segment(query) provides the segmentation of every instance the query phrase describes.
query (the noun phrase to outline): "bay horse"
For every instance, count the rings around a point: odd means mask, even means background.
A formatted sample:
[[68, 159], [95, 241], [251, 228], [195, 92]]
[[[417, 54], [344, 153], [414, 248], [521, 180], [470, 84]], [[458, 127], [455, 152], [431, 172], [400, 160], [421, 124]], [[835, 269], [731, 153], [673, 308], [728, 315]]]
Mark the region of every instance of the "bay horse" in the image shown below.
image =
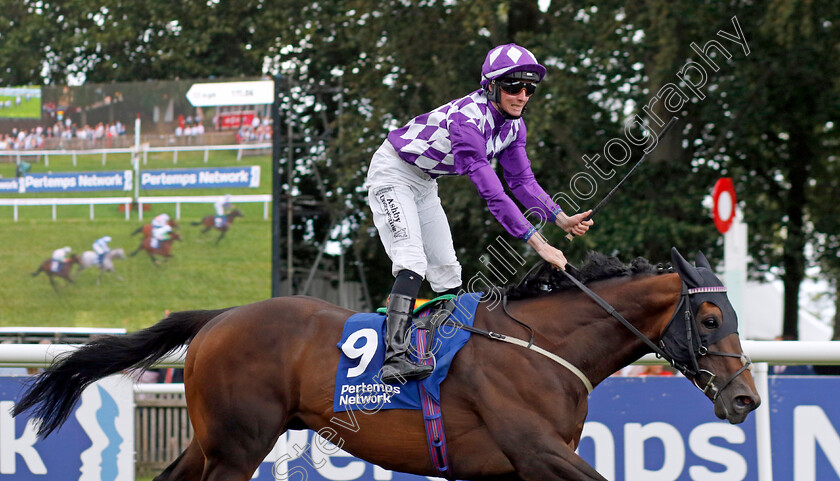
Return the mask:
[[215, 216], [211, 215], [205, 216], [201, 221], [190, 223], [194, 226], [204, 225], [204, 229], [199, 233], [203, 234], [214, 228], [219, 230], [221, 232], [215, 243], [218, 244], [231, 226], [236, 217], [244, 217], [244, 216], [239, 209], [234, 209], [227, 215], [226, 222], [220, 227], [215, 225]]
[[[711, 400], [717, 417], [740, 424], [760, 402], [737, 332], [737, 320], [722, 286], [701, 253], [694, 267], [673, 250], [676, 274], [639, 259], [628, 265], [595, 253], [574, 275], [575, 281], [549, 269], [547, 283], [533, 285], [534, 276], [514, 288], [489, 290], [479, 303], [471, 328], [494, 336], [473, 335], [455, 357], [440, 390], [451, 476], [456, 479], [589, 481], [606, 479], [575, 453], [587, 414], [588, 390], [585, 380], [594, 386], [646, 353], [658, 350]], [[43, 437], [63, 425], [85, 387], [102, 377], [131, 368], [147, 367], [184, 344], [189, 344], [185, 362], [185, 386], [188, 411], [196, 433], [190, 445], [154, 481], [247, 481], [286, 429], [334, 430], [333, 396], [342, 325], [354, 312], [308, 296], [277, 297], [233, 308], [176, 312], [146, 329], [128, 335], [104, 337], [90, 342], [52, 365], [36, 379], [12, 411], [16, 416], [28, 411], [41, 420], [37, 432]], [[342, 429], [331, 441], [354, 456], [392, 470], [429, 476], [435, 475], [423, 424], [423, 411], [394, 409], [353, 416], [353, 429]], [[530, 328], [533, 349], [500, 341], [499, 337], [524, 335], [523, 324]], [[582, 377], [551, 359], [561, 355]], [[616, 310], [608, 313], [601, 303], [607, 303]]]
[[68, 260], [61, 265], [58, 272], [52, 272], [51, 267], [52, 259], [47, 259], [30, 275], [36, 276], [42, 272], [46, 273], [50, 282], [57, 294], [59, 292], [58, 289], [53, 277], [59, 277], [64, 279], [69, 283], [73, 282], [71, 275], [73, 265], [80, 262], [78, 255], [74, 254], [69, 256]]
[[122, 277], [116, 274], [114, 262], [115, 259], [125, 259], [126, 255], [124, 249], [120, 248], [116, 248], [105, 254], [103, 261], [100, 265], [99, 260], [99, 256], [93, 251], [87, 251], [83, 252], [79, 259], [80, 259], [77, 275], [85, 269], [94, 266], [98, 266], [100, 271], [99, 276], [97, 279], [97, 284], [99, 284], [105, 272], [113, 272], [117, 279], [122, 280]]
[[173, 242], [177, 240], [181, 241], [181, 237], [174, 231], [170, 231], [170, 239], [160, 242], [157, 248], [152, 247], [152, 237], [147, 237], [142, 240], [136, 250], [129, 254], [132, 258], [141, 250], [145, 250], [154, 264], [158, 265], [159, 261], [154, 255], [159, 255], [166, 259], [172, 257], [171, 250]]
[[[147, 238], [151, 237], [152, 231], [152, 223], [147, 223], [133, 231], [131, 234], [133, 236], [139, 233], [143, 233], [143, 238]], [[173, 219], [171, 219], [166, 223], [174, 230], [179, 228], [179, 224]]]

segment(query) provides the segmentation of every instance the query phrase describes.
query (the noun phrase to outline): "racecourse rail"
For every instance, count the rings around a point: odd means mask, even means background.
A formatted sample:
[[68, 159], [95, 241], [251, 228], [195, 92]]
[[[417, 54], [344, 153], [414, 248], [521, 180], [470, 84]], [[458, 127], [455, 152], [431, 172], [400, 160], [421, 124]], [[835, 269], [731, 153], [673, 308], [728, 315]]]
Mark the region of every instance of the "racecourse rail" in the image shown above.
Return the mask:
[[[758, 481], [772, 481], [772, 451], [770, 441], [770, 399], [768, 381], [768, 365], [840, 365], [840, 341], [755, 341], [745, 340], [741, 342], [744, 353], [751, 358], [754, 364], [753, 374], [758, 392], [763, 401], [760, 407], [755, 411], [758, 473]], [[0, 344], [0, 367], [45, 367], [50, 365], [57, 356], [75, 350], [78, 345], [56, 344]], [[137, 384], [134, 388], [135, 395], [150, 394], [179, 394], [184, 392], [184, 384]], [[156, 366], [161, 367], [183, 367], [187, 347], [183, 347], [172, 354], [162, 359]], [[665, 361], [649, 353], [635, 364], [666, 364]]]
[[[71, 157], [73, 166], [77, 166], [77, 156], [102, 155], [102, 166], [106, 165], [108, 154], [122, 154], [131, 155], [135, 153], [136, 148], [111, 148], [106, 149], [58, 150], [0, 150], [0, 158], [5, 157], [14, 158], [17, 164], [26, 157], [43, 157], [45, 166], [49, 167], [50, 157]], [[204, 163], [208, 163], [210, 151], [222, 151], [237, 150], [237, 161], [241, 160], [244, 152], [249, 150], [258, 151], [272, 148], [272, 143], [255, 143], [253, 144], [218, 145], [186, 146], [177, 146], [157, 147], [141, 146], [143, 157], [143, 165], [147, 164], [148, 152], [172, 152], [173, 165], [178, 163], [178, 152], [204, 151]]]
[[[91, 198], [12, 198], [0, 199], [0, 206], [13, 206], [13, 218], [16, 223], [19, 219], [19, 206], [52, 206], [52, 220], [57, 221], [57, 205], [90, 205], [89, 214], [90, 221], [95, 219], [94, 205], [125, 205], [125, 220], [130, 220], [131, 205], [135, 200], [130, 197], [93, 197]], [[143, 220], [143, 204], [175, 204], [175, 218], [180, 220], [180, 208], [182, 203], [195, 203], [214, 204], [219, 198], [218, 194], [209, 196], [142, 196], [137, 198], [139, 220]], [[231, 203], [264, 203], [263, 213], [264, 219], [268, 219], [270, 210], [269, 205], [273, 199], [271, 194], [258, 194], [256, 195], [231, 195]]]

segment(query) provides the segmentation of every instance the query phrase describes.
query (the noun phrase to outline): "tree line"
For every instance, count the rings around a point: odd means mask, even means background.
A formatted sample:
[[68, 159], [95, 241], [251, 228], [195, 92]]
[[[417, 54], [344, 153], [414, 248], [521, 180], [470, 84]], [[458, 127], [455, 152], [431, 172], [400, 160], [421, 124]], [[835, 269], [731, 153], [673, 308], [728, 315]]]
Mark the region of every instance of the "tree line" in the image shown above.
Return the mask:
[[[721, 260], [723, 244], [703, 203], [719, 176], [733, 177], [749, 230], [750, 275], [755, 278], [784, 280], [784, 337], [797, 338], [799, 290], [808, 267], [819, 266], [837, 294], [840, 276], [840, 204], [836, 200], [840, 179], [837, 162], [840, 113], [840, 6], [835, 2], [787, 0], [669, 2], [665, 0], [621, 1], [538, 1], [342, 0], [326, 2], [291, 0], [188, 0], [178, 1], [78, 0], [71, 2], [0, 0], [0, 85], [48, 84], [279, 75], [288, 80], [288, 97], [282, 106], [284, 122], [292, 125], [297, 140], [292, 151], [298, 167], [293, 186], [303, 197], [323, 199], [332, 215], [314, 212], [296, 222], [294, 236], [311, 247], [300, 254], [314, 259], [318, 245], [336, 224], [350, 227], [353, 253], [364, 262], [374, 296], [384, 297], [391, 268], [367, 216], [366, 194], [361, 188], [369, 159], [391, 128], [478, 87], [480, 67], [486, 52], [495, 45], [514, 41], [532, 50], [549, 71], [527, 108], [528, 150], [537, 178], [549, 193], [566, 193], [566, 210], [591, 209], [650, 145], [642, 130], [657, 131], [670, 116], [681, 120], [597, 218], [594, 230], [569, 245], [557, 229], [546, 228], [545, 235], [575, 263], [590, 249], [630, 259], [637, 256], [665, 262], [672, 244], [686, 251], [701, 249], [712, 259]], [[507, 234], [492, 218], [467, 178], [446, 178], [439, 185], [466, 277], [486, 269], [486, 247]], [[528, 259], [535, 260], [514, 238], [506, 240]], [[835, 338], [840, 338], [840, 323], [835, 319]]]

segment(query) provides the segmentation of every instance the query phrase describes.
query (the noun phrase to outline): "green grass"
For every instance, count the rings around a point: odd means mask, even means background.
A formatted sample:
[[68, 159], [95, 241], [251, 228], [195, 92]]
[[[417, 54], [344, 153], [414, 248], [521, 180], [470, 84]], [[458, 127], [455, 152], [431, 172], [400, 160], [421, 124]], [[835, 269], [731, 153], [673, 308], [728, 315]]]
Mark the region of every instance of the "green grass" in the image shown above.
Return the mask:
[[[139, 243], [139, 236], [131, 237], [131, 232], [160, 212], [168, 212], [174, 219], [175, 207], [171, 204], [156, 204], [144, 213], [144, 221], [139, 221], [135, 211], [128, 222], [117, 205], [94, 206], [95, 220], [89, 220], [89, 206], [57, 206], [57, 221], [52, 221], [52, 207], [19, 207], [19, 221], [14, 223], [12, 207], [0, 207], [0, 326], [121, 327], [130, 331], [146, 327], [163, 317], [165, 310], [211, 309], [252, 302], [270, 297], [271, 241], [270, 237], [271, 221], [263, 218], [263, 203], [236, 205], [246, 216], [237, 220], [221, 243], [215, 246], [218, 230], [200, 236], [200, 228], [188, 224], [214, 212], [211, 204], [181, 204], [180, 232], [185, 241], [174, 244], [173, 258], [159, 266], [154, 266], [144, 251], [135, 257], [116, 261], [116, 270], [125, 279], [121, 281], [109, 275], [97, 286], [98, 271], [91, 269], [83, 271], [72, 285], [56, 278], [61, 293], [56, 295], [43, 272], [35, 278], [29, 275], [57, 248], [68, 245], [77, 253], [91, 249], [92, 242], [105, 234], [112, 237], [111, 247], [133, 251]], [[195, 189], [146, 191], [141, 195], [186, 195], [265, 194], [271, 191], [270, 157], [245, 157], [239, 164], [234, 153], [213, 153], [209, 164], [203, 163], [203, 152], [179, 154], [178, 167], [253, 165], [263, 165], [261, 187], [257, 189]], [[75, 169], [69, 159], [50, 160], [50, 168], [56, 172], [95, 170], [114, 170], [127, 168], [128, 160], [108, 159], [105, 168], [101, 164], [101, 156], [79, 156]], [[149, 158], [148, 168], [171, 168], [171, 153]], [[126, 196], [130, 193], [111, 192], [66, 193], [66, 197]], [[0, 164], [0, 171], [4, 176], [14, 165]], [[43, 163], [33, 165], [33, 172], [45, 172]], [[44, 194], [22, 197], [51, 197]]]
[[[71, 285], [57, 278], [60, 293], [56, 295], [44, 273], [33, 278], [30, 274], [58, 247], [70, 245], [76, 253], [91, 249], [91, 243], [102, 235], [112, 235], [111, 248], [122, 247], [131, 253], [140, 240], [129, 235], [140, 223], [135, 221], [115, 220], [60, 219], [55, 222], [41, 220], [13, 222], [7, 219], [0, 220], [0, 280], [0, 300], [0, 326], [122, 327], [131, 331], [148, 326], [163, 317], [165, 310], [209, 309], [242, 304], [270, 297], [270, 222], [246, 209], [246, 217], [238, 219], [220, 244], [215, 245], [216, 233], [198, 234], [201, 228], [182, 223], [180, 230], [185, 241], [174, 244], [172, 258], [156, 267], [142, 250], [136, 257], [115, 261], [116, 269], [124, 281], [109, 275], [97, 286], [98, 270], [84, 270]], [[198, 219], [199, 214], [186, 217]]]
[[7, 118], [26, 118], [41, 119], [41, 99], [37, 97], [34, 97], [28, 100], [24, 96], [20, 105], [16, 105], [16, 96], [0, 95], [0, 102], [11, 101], [11, 107], [7, 108], [0, 108], [0, 117]]

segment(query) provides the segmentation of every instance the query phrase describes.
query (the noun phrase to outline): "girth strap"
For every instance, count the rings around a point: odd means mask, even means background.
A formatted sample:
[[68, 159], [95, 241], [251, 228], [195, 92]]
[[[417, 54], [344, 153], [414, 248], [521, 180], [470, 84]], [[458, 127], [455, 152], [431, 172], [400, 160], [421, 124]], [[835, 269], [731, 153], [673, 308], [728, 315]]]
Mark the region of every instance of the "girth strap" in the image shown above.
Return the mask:
[[[443, 425], [441, 409], [439, 403], [427, 393], [423, 383], [419, 381], [418, 386], [424, 418], [424, 423], [431, 460], [437, 476], [449, 479], [454, 479], [451, 474]], [[427, 345], [427, 329], [418, 328], [414, 330], [419, 363], [429, 365], [434, 365], [434, 358], [430, 355], [422, 355], [429, 351], [430, 341]], [[428, 340], [431, 341], [431, 336]]]

